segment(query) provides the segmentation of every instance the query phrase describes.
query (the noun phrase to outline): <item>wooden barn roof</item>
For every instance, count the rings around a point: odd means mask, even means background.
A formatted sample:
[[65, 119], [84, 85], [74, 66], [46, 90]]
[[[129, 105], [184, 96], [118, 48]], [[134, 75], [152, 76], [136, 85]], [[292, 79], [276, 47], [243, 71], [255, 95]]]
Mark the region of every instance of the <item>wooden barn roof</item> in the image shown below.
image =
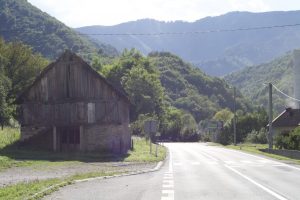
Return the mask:
[[295, 127], [299, 125], [300, 121], [300, 109], [296, 109], [288, 108], [284, 111], [273, 120], [273, 124], [271, 124], [275, 127]]
[[31, 85], [24, 90], [24, 92], [19, 95], [16, 100], [15, 103], [20, 104], [23, 102], [23, 99], [34, 85], [38, 83], [50, 69], [51, 70], [57, 63], [62, 62], [78, 62], [82, 64], [82, 66], [89, 70], [92, 73], [98, 78], [105, 82], [109, 87], [113, 90], [121, 97], [126, 101], [129, 103], [131, 103], [130, 102], [127, 96], [121, 91], [116, 88], [109, 82], [108, 82], [106, 78], [105, 78], [100, 74], [96, 71], [86, 62], [79, 56], [69, 50], [67, 50], [54, 62], [53, 62], [43, 69], [40, 74], [39, 74]]

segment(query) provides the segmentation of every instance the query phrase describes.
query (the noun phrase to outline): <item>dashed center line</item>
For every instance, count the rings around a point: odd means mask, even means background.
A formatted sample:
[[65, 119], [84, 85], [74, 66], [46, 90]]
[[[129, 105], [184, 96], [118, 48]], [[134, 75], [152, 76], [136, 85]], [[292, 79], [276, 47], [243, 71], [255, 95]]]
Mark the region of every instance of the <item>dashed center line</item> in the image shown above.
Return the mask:
[[168, 171], [164, 174], [162, 188], [162, 193], [161, 200], [174, 200], [174, 186], [173, 169], [172, 154], [170, 151], [169, 158], [169, 167]]

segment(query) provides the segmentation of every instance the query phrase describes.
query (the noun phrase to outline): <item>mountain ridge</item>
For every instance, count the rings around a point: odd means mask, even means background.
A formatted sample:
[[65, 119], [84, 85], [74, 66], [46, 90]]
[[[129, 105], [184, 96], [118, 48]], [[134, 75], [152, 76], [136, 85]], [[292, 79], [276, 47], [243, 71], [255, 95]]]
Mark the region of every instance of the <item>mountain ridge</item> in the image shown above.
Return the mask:
[[[272, 12], [255, 13], [247, 12], [232, 12], [215, 17], [208, 17], [192, 22], [177, 21], [173, 22], [162, 22], [151, 19], [146, 19], [128, 22], [112, 26], [95, 26], [83, 27], [75, 29], [81, 33], [88, 34], [95, 33], [91, 37], [104, 42], [109, 42], [119, 50], [134, 48], [139, 50], [146, 55], [153, 51], [169, 51], [196, 65], [210, 75], [222, 76], [250, 65], [255, 65], [269, 61], [292, 49], [300, 48], [300, 43], [296, 42], [300, 40], [300, 26], [281, 28], [266, 28], [261, 30], [235, 31], [230, 31], [218, 32], [218, 30], [244, 29], [248, 28], [278, 26], [291, 24], [299, 24], [297, 20], [300, 18], [300, 11], [276, 11]], [[141, 35], [117, 35], [121, 33], [184, 33], [182, 34]], [[208, 31], [208, 33], [193, 34], [196, 31]], [[113, 34], [111, 35], [98, 35], [96, 34]], [[217, 32], [210, 33], [212, 30]], [[183, 34], [187, 32], [191, 34]]]
[[69, 49], [86, 57], [90, 54], [94, 53], [99, 54], [115, 55], [119, 53], [110, 45], [106, 45], [100, 42], [96, 43], [87, 37], [81, 35], [55, 18], [37, 8], [25, 0], [0, 0], [0, 36], [4, 38], [7, 41], [20, 41], [28, 45], [32, 46], [33, 50], [40, 53], [47, 58], [54, 59], [66, 49]]

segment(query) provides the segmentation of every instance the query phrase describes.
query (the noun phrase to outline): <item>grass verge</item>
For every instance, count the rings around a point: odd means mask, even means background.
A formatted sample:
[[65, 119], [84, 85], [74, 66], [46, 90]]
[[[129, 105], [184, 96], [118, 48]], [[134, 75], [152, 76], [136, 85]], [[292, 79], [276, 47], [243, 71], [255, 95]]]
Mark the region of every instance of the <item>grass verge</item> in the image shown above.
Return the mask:
[[[150, 153], [150, 145], [149, 141], [148, 141], [143, 138], [134, 138], [134, 149], [128, 152], [128, 156], [124, 159], [124, 161], [129, 162], [156, 162], [164, 160], [167, 151], [165, 147], [157, 144], [152, 144], [152, 153]], [[156, 154], [156, 146], [157, 148], [157, 157]]]
[[0, 131], [0, 171], [8, 168], [15, 167], [32, 167], [38, 169], [45, 169], [49, 166], [74, 165], [84, 162], [109, 162], [113, 161], [138, 162], [156, 162], [160, 161], [164, 159], [166, 155], [166, 148], [157, 144], [157, 157], [155, 154], [156, 146], [154, 143], [152, 146], [152, 152], [150, 155], [150, 148], [149, 141], [147, 141], [143, 138], [133, 137], [134, 143], [134, 149], [129, 151], [124, 155], [118, 155], [100, 152], [88, 153], [68, 153], [45, 151], [41, 151], [33, 150], [26, 148], [19, 148], [18, 145], [13, 144], [18, 141], [20, 137], [19, 129], [13, 128], [6, 128], [2, 131]]
[[44, 180], [39, 180], [26, 183], [20, 183], [13, 185], [0, 188], [0, 199], [20, 200], [21, 199], [40, 199], [46, 195], [48, 195], [55, 191], [56, 191], [61, 187], [74, 183], [74, 181], [88, 178], [99, 177], [110, 176], [122, 173], [120, 172], [108, 172], [110, 173], [104, 172], [89, 172], [91, 173], [80, 174], [74, 175], [70, 177], [64, 178], [60, 178]]
[[247, 144], [247, 143], [236, 145], [237, 146], [231, 145], [222, 145], [214, 143], [212, 143], [210, 144], [220, 146], [231, 149], [239, 150], [247, 152], [261, 155], [269, 157], [275, 159], [285, 161], [289, 161], [298, 164], [300, 164], [300, 160], [294, 159], [293, 159], [286, 157], [274, 154], [263, 152], [258, 149], [264, 149], [268, 148], [268, 145], [266, 144]]

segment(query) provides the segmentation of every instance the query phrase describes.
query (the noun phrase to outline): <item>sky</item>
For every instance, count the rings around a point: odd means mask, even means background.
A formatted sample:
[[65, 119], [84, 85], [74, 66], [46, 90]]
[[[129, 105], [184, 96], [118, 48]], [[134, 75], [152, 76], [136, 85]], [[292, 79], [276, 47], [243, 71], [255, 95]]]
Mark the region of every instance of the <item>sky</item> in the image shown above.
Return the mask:
[[67, 25], [74, 28], [92, 25], [104, 25], [108, 26], [118, 24], [129, 21], [133, 21], [139, 19], [149, 18], [164, 21], [172, 21], [181, 20], [191, 22], [209, 16], [216, 16], [233, 11], [245, 11], [258, 12], [277, 11], [300, 10], [300, 0], [27, 0], [33, 5], [53, 16]]

